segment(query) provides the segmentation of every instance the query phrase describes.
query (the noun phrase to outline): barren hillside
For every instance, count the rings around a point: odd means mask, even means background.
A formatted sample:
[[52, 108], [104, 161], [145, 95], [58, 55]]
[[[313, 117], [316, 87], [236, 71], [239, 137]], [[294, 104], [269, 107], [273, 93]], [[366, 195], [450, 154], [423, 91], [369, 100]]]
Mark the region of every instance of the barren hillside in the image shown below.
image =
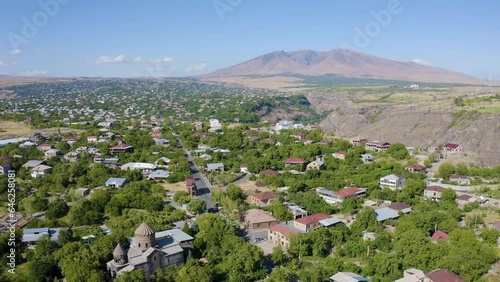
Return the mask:
[[[359, 135], [371, 139], [378, 139], [390, 142], [401, 142], [408, 146], [423, 147], [436, 146], [450, 142], [461, 144], [466, 153], [479, 164], [490, 166], [500, 164], [500, 145], [498, 141], [500, 137], [500, 115], [496, 113], [484, 113], [464, 110], [456, 111], [443, 106], [433, 107], [424, 102], [403, 104], [385, 103], [352, 103], [352, 95], [345, 93], [321, 93], [313, 92], [307, 96], [312, 105], [324, 110], [332, 110], [332, 112], [320, 125], [326, 131], [342, 137], [351, 137]], [[436, 104], [444, 105], [437, 100]]]

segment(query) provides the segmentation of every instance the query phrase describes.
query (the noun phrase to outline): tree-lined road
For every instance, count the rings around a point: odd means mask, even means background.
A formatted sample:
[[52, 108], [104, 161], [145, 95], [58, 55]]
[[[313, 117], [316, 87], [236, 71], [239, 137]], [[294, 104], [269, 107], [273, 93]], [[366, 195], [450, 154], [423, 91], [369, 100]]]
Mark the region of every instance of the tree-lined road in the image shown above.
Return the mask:
[[185, 155], [190, 166], [190, 170], [193, 176], [196, 181], [197, 192], [198, 194], [196, 198], [201, 199], [205, 201], [207, 205], [207, 209], [211, 209], [215, 207], [213, 202], [210, 197], [212, 190], [211, 186], [205, 176], [201, 172], [193, 160], [193, 159], [189, 152], [185, 148], [182, 143], [179, 137], [175, 133], [174, 137]]

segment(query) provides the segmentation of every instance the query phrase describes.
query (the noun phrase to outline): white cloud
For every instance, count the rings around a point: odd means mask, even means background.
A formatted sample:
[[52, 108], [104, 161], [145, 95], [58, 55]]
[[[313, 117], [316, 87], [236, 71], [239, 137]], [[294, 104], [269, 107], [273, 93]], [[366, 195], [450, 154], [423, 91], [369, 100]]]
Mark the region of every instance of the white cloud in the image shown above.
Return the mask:
[[10, 51], [10, 54], [14, 55], [18, 55], [18, 54], [22, 53], [22, 50], [18, 49], [14, 49]]
[[205, 63], [201, 63], [201, 64], [189, 66], [183, 71], [188, 72], [200, 72], [205, 70], [207, 66], [207, 64]]
[[414, 62], [414, 63], [423, 65], [430, 66], [431, 64], [431, 62], [420, 59], [416, 58], [418, 59], [414, 59], [410, 62]]
[[133, 58], [133, 63], [140, 63], [144, 61], [142, 57], [138, 56], [140, 57], [137, 57]]
[[134, 63], [154, 64], [168, 64], [172, 62], [174, 58], [170, 57], [166, 57], [153, 59], [147, 59], [143, 57], [139, 56], [138, 57], [134, 57], [132, 61]]
[[1, 61], [0, 62], [0, 66], [5, 65], [5, 63]]
[[120, 63], [124, 61], [125, 57], [125, 55], [117, 55], [119, 56], [112, 58], [114, 57], [103, 56], [99, 57], [94, 63], [99, 64], [118, 63]]
[[162, 57], [164, 58], [155, 59], [151, 60], [151, 63], [170, 63], [174, 60], [173, 59], [172, 57]]
[[23, 73], [22, 74], [23, 76], [36, 77], [43, 76], [47, 76], [49, 72], [45, 70], [29, 70], [31, 71], [26, 71]]

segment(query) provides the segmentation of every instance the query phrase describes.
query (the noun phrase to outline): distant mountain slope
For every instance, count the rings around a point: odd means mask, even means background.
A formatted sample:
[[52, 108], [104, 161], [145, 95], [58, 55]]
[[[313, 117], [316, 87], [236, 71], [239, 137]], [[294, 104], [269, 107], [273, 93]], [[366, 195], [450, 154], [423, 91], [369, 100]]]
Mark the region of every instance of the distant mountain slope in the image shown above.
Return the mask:
[[435, 67], [428, 66], [411, 62], [401, 62], [374, 56], [346, 49], [336, 49], [334, 50], [321, 52], [309, 50], [304, 50], [292, 52], [278, 51], [266, 54], [242, 63], [227, 68], [221, 69], [207, 75], [212, 77], [235, 76], [262, 75], [271, 75], [289, 73], [317, 76], [328, 74], [333, 74], [342, 75], [348, 77], [357, 77], [392, 80], [397, 80], [438, 83], [454, 83], [477, 84], [484, 84], [485, 82], [477, 78], [467, 75]]

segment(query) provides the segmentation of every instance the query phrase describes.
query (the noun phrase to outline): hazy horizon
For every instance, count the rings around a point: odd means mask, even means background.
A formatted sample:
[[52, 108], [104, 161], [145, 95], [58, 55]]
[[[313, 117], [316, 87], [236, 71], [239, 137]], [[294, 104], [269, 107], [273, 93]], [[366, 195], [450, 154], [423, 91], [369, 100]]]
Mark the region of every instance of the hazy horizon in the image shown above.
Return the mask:
[[500, 62], [495, 49], [500, 41], [500, 21], [495, 14], [500, 4], [494, 1], [473, 2], [469, 1], [442, 2], [398, 0], [350, 2], [261, 1], [231, 0], [147, 2], [125, 1], [98, 1], [42, 0], [40, 1], [6, 2], [1, 12], [4, 23], [0, 28], [0, 75], [23, 76], [78, 77], [137, 77], [160, 76], [171, 77], [200, 75], [237, 64], [267, 53], [280, 50], [293, 51], [308, 49], [318, 51], [347, 48], [380, 57], [405, 62], [412, 61], [463, 73], [483, 79], [500, 80], [500, 73], [496, 67]]

